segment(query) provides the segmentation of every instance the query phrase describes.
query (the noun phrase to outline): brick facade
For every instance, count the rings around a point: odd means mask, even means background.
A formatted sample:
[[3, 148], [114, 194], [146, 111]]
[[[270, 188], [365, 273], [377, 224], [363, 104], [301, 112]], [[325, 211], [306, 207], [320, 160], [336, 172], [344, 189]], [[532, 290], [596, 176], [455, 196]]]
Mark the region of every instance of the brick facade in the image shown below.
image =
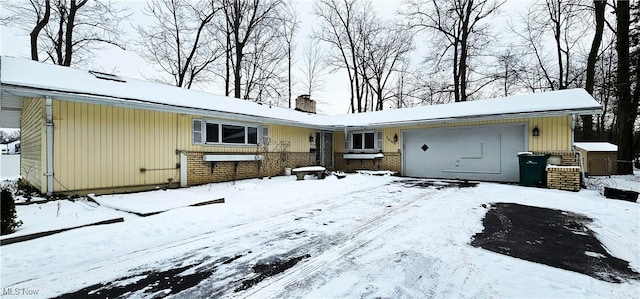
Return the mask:
[[580, 166], [549, 166], [546, 168], [547, 174], [547, 187], [550, 189], [555, 189], [571, 191], [580, 191]]
[[265, 157], [263, 160], [249, 161], [241, 161], [237, 162], [229, 161], [209, 162], [203, 161], [203, 156], [209, 154], [222, 154], [226, 155], [241, 154], [245, 155], [249, 153], [222, 153], [218, 152], [214, 153], [202, 152], [187, 152], [187, 185], [191, 186], [209, 183], [231, 181], [242, 179], [255, 178], [270, 177], [283, 174], [285, 167], [296, 167], [309, 166], [313, 155], [309, 153], [297, 153], [289, 152], [285, 154], [275, 153], [259, 153]]
[[555, 189], [571, 191], [580, 191], [580, 174], [581, 170], [579, 166], [579, 157], [577, 153], [569, 151], [552, 151], [550, 152], [535, 152], [535, 154], [548, 154], [561, 157], [561, 162], [559, 166], [550, 166], [546, 168], [547, 174], [547, 187], [551, 189]]

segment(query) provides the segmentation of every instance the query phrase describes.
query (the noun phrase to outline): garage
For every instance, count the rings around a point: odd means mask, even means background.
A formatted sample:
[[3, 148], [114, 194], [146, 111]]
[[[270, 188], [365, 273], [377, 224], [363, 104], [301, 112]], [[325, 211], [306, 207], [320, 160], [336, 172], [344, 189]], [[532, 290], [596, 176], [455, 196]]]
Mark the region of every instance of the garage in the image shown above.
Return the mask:
[[519, 178], [519, 169], [517, 153], [524, 151], [527, 147], [525, 140], [526, 133], [525, 124], [515, 125], [497, 125], [465, 127], [453, 127], [407, 130], [403, 131], [403, 174], [407, 176], [416, 177], [462, 179], [510, 182], [517, 182]]

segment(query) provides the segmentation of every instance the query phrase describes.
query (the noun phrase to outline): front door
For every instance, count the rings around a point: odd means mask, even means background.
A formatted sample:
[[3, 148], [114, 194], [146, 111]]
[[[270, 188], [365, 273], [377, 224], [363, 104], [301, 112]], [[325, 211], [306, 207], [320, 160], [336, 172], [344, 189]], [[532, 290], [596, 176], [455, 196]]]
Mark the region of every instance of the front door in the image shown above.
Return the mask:
[[317, 153], [317, 157], [318, 163], [322, 166], [329, 168], [333, 167], [333, 132], [318, 132], [316, 135]]

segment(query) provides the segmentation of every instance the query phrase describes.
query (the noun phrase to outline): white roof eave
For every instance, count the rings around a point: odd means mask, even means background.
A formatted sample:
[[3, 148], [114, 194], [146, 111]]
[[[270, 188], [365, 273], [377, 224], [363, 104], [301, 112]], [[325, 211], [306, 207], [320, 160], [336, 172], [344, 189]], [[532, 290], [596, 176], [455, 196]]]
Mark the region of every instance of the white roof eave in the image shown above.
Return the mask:
[[510, 119], [517, 119], [543, 117], [563, 116], [572, 115], [597, 115], [602, 113], [602, 109], [599, 107], [595, 107], [591, 108], [567, 109], [551, 111], [543, 111], [525, 112], [511, 113], [492, 115], [474, 115], [445, 118], [427, 119], [421, 119], [402, 121], [385, 122], [365, 124], [355, 124], [345, 125], [348, 127], [361, 128], [359, 127], [376, 128], [383, 128], [409, 126], [428, 124], [440, 124], [455, 123], [479, 121], [484, 121]]
[[117, 107], [157, 111], [164, 112], [188, 114], [206, 117], [245, 121], [257, 123], [264, 123], [286, 125], [316, 129], [332, 130], [334, 126], [301, 122], [282, 119], [251, 115], [239, 113], [234, 113], [212, 110], [188, 107], [184, 107], [160, 103], [151, 102], [132, 99], [124, 99], [107, 96], [74, 93], [62, 91], [38, 89], [33, 87], [27, 87], [2, 84], [2, 89], [12, 94], [27, 97], [42, 97], [49, 96], [55, 99], [63, 99], [68, 101]]

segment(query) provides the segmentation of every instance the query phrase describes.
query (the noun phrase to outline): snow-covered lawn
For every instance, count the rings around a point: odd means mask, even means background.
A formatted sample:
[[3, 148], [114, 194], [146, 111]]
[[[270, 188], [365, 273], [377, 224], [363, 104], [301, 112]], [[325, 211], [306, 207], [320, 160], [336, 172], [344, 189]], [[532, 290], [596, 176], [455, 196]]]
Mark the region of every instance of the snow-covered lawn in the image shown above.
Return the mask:
[[[323, 180], [296, 181], [294, 176], [214, 184], [171, 191], [157, 191], [116, 196], [119, 202], [130, 201], [133, 207], [154, 197], [166, 202], [190, 198], [225, 198], [225, 203], [195, 207], [176, 207], [166, 212], [148, 217], [128, 217], [121, 223], [77, 229], [25, 242], [1, 246], [1, 285], [3, 289], [37, 291], [37, 295], [29, 298], [74, 294], [83, 297], [127, 296], [132, 297], [173, 296], [183, 298], [218, 297], [241, 297], [264, 298], [300, 297], [325, 298], [381, 297], [402, 298], [512, 297], [639, 298], [640, 282], [609, 283], [588, 276], [498, 254], [469, 245], [472, 236], [483, 230], [482, 220], [488, 209], [482, 204], [503, 202], [558, 209], [584, 214], [594, 219], [588, 226], [612, 255], [629, 262], [631, 268], [640, 273], [640, 204], [607, 199], [595, 191], [568, 192], [480, 182], [477, 187], [457, 188], [419, 187], [405, 178], [352, 174], [343, 179], [330, 176]], [[265, 265], [282, 266], [281, 271], [269, 272]]]
[[216, 197], [215, 193], [193, 187], [193, 191], [183, 189], [173, 190], [159, 190], [148, 192], [144, 192], [133, 195], [107, 195], [91, 197], [102, 206], [112, 208], [117, 210], [141, 214], [150, 214], [162, 212], [178, 208], [209, 202], [218, 199], [222, 199], [222, 197]]
[[42, 203], [16, 206], [16, 210], [18, 215], [18, 220], [22, 221], [24, 225], [20, 227], [13, 233], [1, 236], [0, 239], [7, 239], [32, 234], [75, 227], [90, 224], [122, 217], [121, 213], [108, 208], [101, 207], [94, 203], [80, 200], [74, 202], [66, 200], [59, 200]]

